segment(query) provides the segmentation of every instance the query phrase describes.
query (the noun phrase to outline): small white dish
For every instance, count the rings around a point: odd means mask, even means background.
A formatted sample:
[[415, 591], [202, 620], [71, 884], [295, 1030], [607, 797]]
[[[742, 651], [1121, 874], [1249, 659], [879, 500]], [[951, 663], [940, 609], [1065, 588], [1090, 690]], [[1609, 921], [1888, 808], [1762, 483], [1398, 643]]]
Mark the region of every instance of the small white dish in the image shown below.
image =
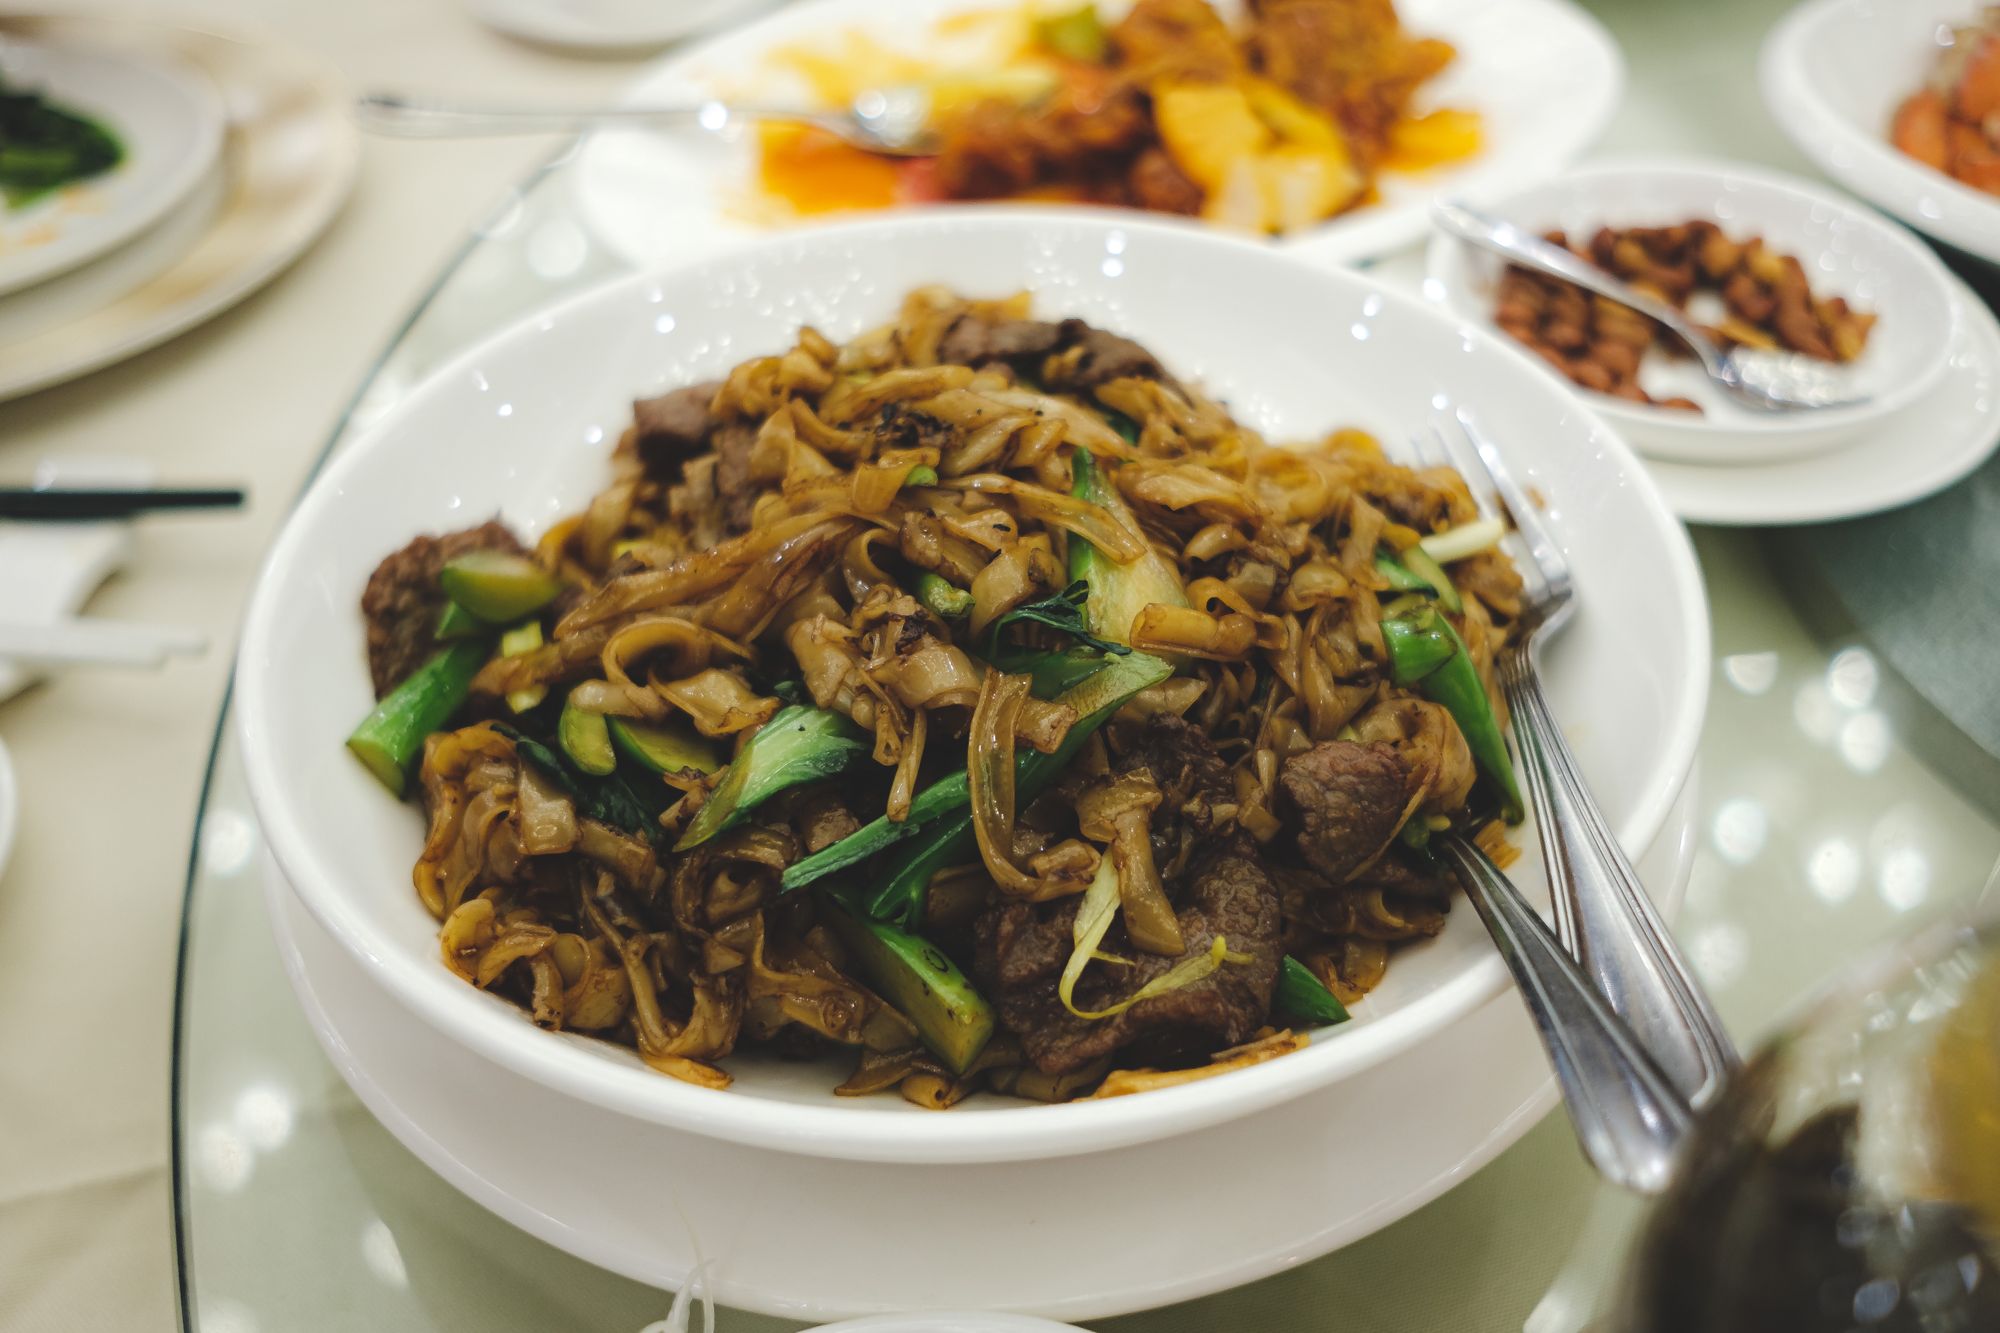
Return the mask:
[[814, 1333], [1085, 1333], [1072, 1324], [1060, 1324], [1033, 1316], [991, 1312], [959, 1312], [922, 1311], [868, 1316], [819, 1327]]
[[2000, 321], [1970, 289], [1954, 277], [1950, 281], [1960, 312], [1960, 333], [1947, 358], [1947, 374], [1924, 400], [1850, 446], [1814, 456], [1762, 464], [1717, 466], [1649, 459], [1647, 469], [1675, 511], [1688, 522], [1721, 525], [1766, 526], [1828, 522], [1896, 508], [1935, 493], [1971, 473], [2000, 447]]
[[[1669, 225], [1700, 218], [1716, 221], [1734, 241], [1757, 236], [1804, 264], [1815, 295], [1836, 295], [1879, 316], [1862, 356], [1843, 371], [1854, 392], [1871, 396], [1864, 406], [1773, 414], [1740, 404], [1712, 383], [1691, 358], [1672, 358], [1656, 347], [1641, 365], [1642, 385], [1656, 397], [1684, 396], [1702, 405], [1702, 413], [1633, 403], [1582, 389], [1536, 358], [1543, 371], [1580, 394], [1649, 459], [1709, 465], [1747, 465], [1802, 458], [1860, 439], [1920, 401], [1943, 378], [1960, 316], [1948, 272], [1930, 251], [1901, 228], [1826, 189], [1774, 172], [1715, 159], [1620, 159], [1579, 167], [1541, 184], [1480, 200], [1482, 207], [1536, 233], [1559, 227], [1578, 245], [1601, 227]], [[1505, 261], [1441, 234], [1430, 245], [1425, 292], [1462, 317], [1494, 329], [1495, 295]]]
[[59, 108], [92, 118], [119, 138], [125, 158], [106, 175], [67, 186], [19, 210], [0, 208], [0, 293], [11, 292], [91, 261], [140, 235], [185, 202], [198, 184], [216, 168], [225, 126], [225, 109], [215, 89], [201, 73], [164, 54], [69, 42], [8, 42], [0, 45], [0, 76], [10, 88], [41, 93]]
[[1759, 77], [1765, 105], [1785, 135], [1820, 168], [1841, 184], [1920, 231], [1976, 257], [2000, 265], [2000, 198], [1978, 191], [1905, 155], [1890, 143], [1891, 122], [1898, 106], [1930, 78], [1945, 30], [1972, 20], [1981, 0], [1815, 0], [1792, 11], [1770, 31], [1760, 54]]
[[[1623, 95], [1624, 65], [1617, 46], [1594, 18], [1566, 0], [1404, 0], [1397, 11], [1409, 31], [1445, 38], [1457, 49], [1456, 59], [1421, 93], [1421, 106], [1475, 109], [1483, 118], [1484, 147], [1462, 163], [1415, 173], [1385, 173], [1375, 185], [1380, 199], [1282, 241], [1314, 260], [1342, 264], [1387, 253], [1421, 238], [1432, 198], [1542, 178], [1574, 160], [1600, 136]], [[755, 136], [620, 130], [592, 135], [576, 175], [582, 208], [594, 232], [613, 250], [639, 268], [679, 263], [819, 218], [785, 221], [757, 195]], [[717, 98], [810, 105], [812, 91], [801, 79], [771, 63], [783, 49], [839, 48], [851, 33], [933, 62], [949, 51], [953, 66], [1002, 56], [974, 33], [937, 34], [939, 21], [971, 12], [1006, 13], [1006, 0], [806, 0], [665, 58], [629, 88], [628, 102], [685, 103]], [[1239, 6], [1218, 0], [1225, 14]]]
[[[282, 961], [307, 1019], [336, 1070], [384, 1127], [445, 1181], [511, 1225], [597, 1266], [656, 1287], [679, 1288], [699, 1263], [704, 1289], [721, 1305], [801, 1319], [831, 1319], [890, 1309], [1010, 1309], [1065, 1320], [1096, 1319], [1213, 1294], [1304, 1263], [1380, 1230], [1462, 1183], [1542, 1120], [1558, 1102], [1543, 1052], [1517, 996], [1502, 993], [1402, 1058], [1333, 1088], [1183, 1138], [1082, 1157], [1001, 1165], [848, 1162], [717, 1142], [586, 1105], [487, 1061], [410, 1016], [322, 929], [268, 862], [263, 892]], [[1697, 779], [1691, 778], [1638, 870], [1670, 920], [1686, 886], [1696, 844]], [[949, 1227], [910, 1199], [977, 1201], [953, 1211]], [[549, 1170], [548, 1144], [565, 1144], [562, 1170]], [[895, 1255], [895, 1281], [884, 1281], [883, 1255]], [[1386, 1277], [1368, 1297], [1392, 1299]]]
[[[634, 397], [721, 371], [792, 340], [803, 322], [839, 340], [889, 316], [910, 288], [940, 282], [986, 296], [1031, 289], [1047, 315], [1080, 315], [1133, 335], [1276, 439], [1310, 438], [1345, 423], [1403, 442], [1442, 404], [1464, 404], [1510, 452], [1510, 464], [1544, 495], [1576, 572], [1583, 613], [1551, 651], [1544, 680], [1611, 826], [1635, 855], [1653, 840], [1692, 764], [1710, 673], [1707, 606], [1687, 538], [1627, 448], [1588, 409], [1498, 340], [1366, 275], [1304, 264], [1271, 247], [1129, 215], [1005, 207], [943, 210], [791, 234], [695, 267], [627, 277], [531, 316], [450, 362], [347, 448], [316, 481], [274, 546], [249, 609], [238, 665], [238, 728], [259, 813], [277, 860], [313, 912], [419, 1020], [565, 1096], [687, 1131], [792, 1152], [896, 1162], [1015, 1162], [1133, 1144], [1247, 1115], [1401, 1058], [1506, 989], [1506, 974], [1473, 913], [1454, 913], [1440, 937], [1405, 949], [1350, 1022], [1282, 1060], [1142, 1096], [1041, 1107], [981, 1096], [939, 1116], [884, 1098], [833, 1098], [834, 1068], [741, 1052], [729, 1060], [736, 1083], [720, 1093], [659, 1076], [623, 1047], [535, 1029], [519, 1009], [459, 981], [437, 961], [436, 926], [408, 884], [424, 830], [417, 810], [389, 799], [342, 745], [371, 704], [356, 601], [372, 568], [417, 533], [443, 531], [498, 512], [531, 535], [596, 492]], [[1524, 893], [1546, 893], [1534, 856], [1515, 869]]]
[[692, 34], [733, 22], [768, 7], [773, 0], [469, 0], [471, 11], [483, 23], [509, 36], [533, 43], [583, 50], [647, 49], [659, 47]]
[[0, 325], [0, 401], [53, 385], [135, 355], [219, 314], [273, 278], [315, 240], [346, 198], [358, 159], [358, 134], [351, 115], [351, 96], [332, 69], [293, 48], [125, 15], [115, 20], [41, 16], [0, 16], [0, 46], [90, 47], [115, 45], [142, 66], [165, 60], [186, 62], [208, 80], [229, 109], [221, 159], [185, 204], [138, 239], [89, 267], [8, 299]]

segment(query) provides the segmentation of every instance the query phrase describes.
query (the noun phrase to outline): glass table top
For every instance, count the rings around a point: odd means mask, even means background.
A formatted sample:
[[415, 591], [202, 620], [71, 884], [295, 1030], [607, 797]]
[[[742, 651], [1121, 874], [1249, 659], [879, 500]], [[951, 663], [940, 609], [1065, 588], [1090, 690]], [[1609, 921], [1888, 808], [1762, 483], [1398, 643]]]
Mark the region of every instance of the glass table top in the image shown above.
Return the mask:
[[[592, 1267], [513, 1229], [432, 1175], [363, 1109], [321, 1052], [286, 983], [261, 898], [265, 854], [224, 708], [190, 865], [174, 1048], [175, 1218], [184, 1323], [188, 1330], [554, 1328], [634, 1331], [665, 1314], [671, 1297]], [[1731, 1029], [1745, 1043], [1771, 1027], [1783, 1007], [1872, 944], [1963, 906], [1981, 891], [2000, 851], [2000, 800], [1982, 778], [1980, 743], [1928, 694], [1937, 679], [1875, 646], [1869, 613], [1828, 614], [1826, 587], [1865, 557], [1824, 530], [1783, 535], [1695, 529], [1714, 620], [1715, 673], [1698, 768], [1698, 853], [1676, 929]], [[1268, 1327], [1567, 1332], [1587, 1325], [1621, 1256], [1636, 1204], [1596, 1184], [1557, 1113], [1452, 1192], [1361, 1242], [1242, 1289], [1143, 1314], [1088, 1322], [1107, 1333]], [[619, 272], [576, 215], [567, 154], [549, 162], [489, 213], [364, 381], [327, 452], [386, 411], [435, 365], [516, 315]], [[1765, 0], [1697, 0], [1675, 5], [1606, 0], [1594, 7], [1626, 49], [1633, 84], [1606, 149], [1710, 151], [1802, 169], [1761, 110], [1753, 80], [1756, 43], [1784, 6]], [[797, 1328], [788, 1321], [725, 1311], [729, 1333]], [[2000, 488], [1992, 466], [1957, 490], [1988, 496]], [[1955, 491], [1933, 503], [1977, 507]]]

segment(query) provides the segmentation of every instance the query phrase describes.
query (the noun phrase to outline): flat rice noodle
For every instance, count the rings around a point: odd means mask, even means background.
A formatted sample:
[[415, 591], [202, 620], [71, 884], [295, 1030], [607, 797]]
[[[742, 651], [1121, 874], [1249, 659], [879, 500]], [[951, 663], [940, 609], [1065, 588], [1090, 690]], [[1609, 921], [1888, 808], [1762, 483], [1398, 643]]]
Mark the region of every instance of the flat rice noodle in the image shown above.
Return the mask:
[[746, 640], [754, 638], [782, 605], [822, 571], [856, 529], [856, 521], [845, 517], [820, 522], [777, 544], [740, 575], [726, 592], [700, 609], [703, 621], [723, 635]]
[[654, 689], [687, 715], [702, 735], [712, 737], [731, 736], [763, 725], [779, 710], [780, 702], [776, 697], [759, 697], [735, 672], [710, 667], [692, 676], [664, 683], [655, 682]]
[[1259, 643], [1259, 618], [1234, 612], [1218, 616], [1193, 608], [1156, 603], [1143, 607], [1132, 623], [1130, 645], [1141, 651], [1195, 656], [1218, 661], [1243, 660]]
[[532, 763], [523, 763], [519, 770], [517, 797], [521, 850], [531, 856], [559, 854], [570, 851], [576, 844], [578, 833], [575, 811], [570, 799], [556, 788], [553, 781]]
[[997, 552], [972, 578], [969, 589], [973, 602], [968, 624], [970, 632], [977, 639], [1000, 616], [1024, 603], [1057, 590], [1061, 585], [1065, 573], [1044, 542], [1022, 540]]
[[1030, 677], [993, 671], [987, 674], [972, 716], [968, 744], [968, 788], [974, 833], [984, 862], [997, 887], [1017, 897], [1032, 897], [1040, 884], [1014, 861], [1015, 787], [1015, 730], [1022, 704], [1029, 697]]
[[1115, 563], [1127, 564], [1138, 559], [1148, 549], [1143, 540], [1103, 507], [1041, 486], [994, 474], [982, 473], [957, 479], [953, 484], [985, 494], [1002, 494], [1013, 499], [1023, 515], [1084, 538]]
[[[822, 514], [794, 514], [779, 522], [741, 534], [704, 551], [676, 556], [663, 566], [621, 575], [596, 589], [557, 623], [554, 637], [558, 640], [600, 623], [634, 613], [693, 604], [721, 589], [773, 549], [824, 522]], [[633, 551], [635, 558], [645, 559], [644, 549]]]
[[842, 424], [852, 424], [878, 411], [889, 403], [931, 398], [948, 390], [964, 388], [974, 378], [971, 368], [955, 365], [908, 367], [885, 371], [860, 382], [846, 381], [837, 384], [821, 398], [818, 407], [823, 418]]
[[643, 660], [652, 675], [675, 679], [694, 675], [720, 659], [750, 660], [752, 654], [745, 646], [681, 616], [655, 616], [633, 622], [617, 630], [606, 643], [600, 658], [606, 679], [625, 696], [628, 704], [649, 720], [659, 721], [668, 715], [667, 703], [650, 685], [634, 678], [634, 669]]

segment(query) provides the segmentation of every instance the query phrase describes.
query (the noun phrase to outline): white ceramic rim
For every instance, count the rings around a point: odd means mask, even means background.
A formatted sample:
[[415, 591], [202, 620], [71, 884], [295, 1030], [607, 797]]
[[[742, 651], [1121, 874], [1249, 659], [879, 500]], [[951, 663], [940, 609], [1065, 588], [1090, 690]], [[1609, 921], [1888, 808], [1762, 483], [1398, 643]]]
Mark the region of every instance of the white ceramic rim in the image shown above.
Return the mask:
[[[1608, 420], [1658, 436], [1712, 437], [1724, 434], [1767, 438], [1836, 431], [1844, 438], [1902, 412], [1931, 391], [1946, 373], [1949, 353], [1961, 335], [1965, 317], [1951, 290], [1952, 276], [1935, 254], [1909, 233], [1864, 204], [1806, 179], [1754, 165], [1711, 156], [1679, 155], [1623, 155], [1597, 159], [1511, 193], [1482, 201], [1500, 211], [1520, 195], [1570, 184], [1590, 184], [1628, 177], [1656, 178], [1670, 174], [1708, 178], [1729, 178], [1762, 189], [1795, 195], [1834, 212], [1869, 235], [1885, 249], [1897, 251], [1927, 277], [1953, 315], [1924, 371], [1859, 407], [1733, 419], [1724, 426], [1680, 411], [1631, 403], [1572, 385], [1573, 389]], [[1460, 316], [1480, 318], [1491, 327], [1491, 311], [1475, 311], [1471, 293], [1445, 281], [1447, 255], [1465, 243], [1441, 234], [1434, 238], [1427, 259], [1427, 276], [1444, 286], [1446, 300]], [[1679, 463], [1694, 465], [1693, 459], [1673, 459]]]
[[[187, 202], [198, 183], [218, 167], [228, 119], [221, 95], [204, 73], [183, 63], [163, 58], [146, 58], [121, 50], [36, 38], [20, 44], [61, 59], [100, 63], [131, 76], [153, 80], [187, 103], [196, 149], [175, 161], [152, 189], [70, 242], [56, 241], [35, 249], [0, 269], [0, 294], [17, 291], [90, 262], [126, 243]], [[102, 114], [99, 108], [81, 106], [79, 110], [94, 117]], [[119, 130], [128, 144], [134, 138], [129, 130]]]
[[[1875, 447], [1896, 442], [1882, 437], [1855, 440], [1837, 450], [1761, 463], [1716, 466], [1662, 459], [1648, 459], [1649, 474], [1676, 511], [1688, 522], [1724, 526], [1774, 526], [1830, 522], [1888, 511], [1927, 498], [1964, 479], [2000, 448], [2000, 415], [1966, 410], [1932, 400], [1914, 406], [1894, 424], [1897, 441], [1918, 440], [1923, 444], [1898, 450]], [[2000, 320], [1961, 279], [1946, 272], [1961, 317], [1952, 361], [1980, 362], [1989, 381], [2000, 380]], [[1829, 463], [1852, 449], [1871, 450], [1879, 462], [1879, 473], [1829, 492], [1822, 489]], [[1943, 387], [1962, 371], [1954, 364]], [[1943, 417], [1932, 429], [1931, 412]], [[1978, 374], [1979, 368], [1969, 365], [1963, 373]]]
[[[1624, 98], [1628, 74], [1622, 50], [1600, 20], [1573, 0], [1507, 0], [1524, 8], [1523, 23], [1566, 25], [1572, 38], [1593, 48], [1591, 65], [1602, 81], [1556, 133], [1543, 136], [1529, 149], [1518, 146], [1517, 178], [1543, 179], [1573, 162], [1603, 135]], [[1428, 201], [1372, 205], [1327, 220], [1309, 229], [1269, 242], [1317, 263], [1352, 264], [1378, 259], [1421, 240], [1429, 232]], [[620, 99], [629, 104], [643, 100], [653, 85], [669, 75], [679, 79], [713, 61], [715, 48], [738, 41], [752, 24], [715, 33], [669, 54], [641, 73]], [[831, 215], [832, 226], [871, 217], [909, 216], [930, 206], [901, 206], [867, 213]], [[1156, 219], [1165, 215], [1085, 204], [1060, 205], [1067, 211]], [[587, 224], [592, 216], [588, 161], [576, 177], [579, 197]], [[591, 229], [609, 249], [633, 259], [614, 233], [599, 223]], [[1483, 197], [1494, 189], [1493, 183], [1475, 178], [1453, 191]], [[776, 25], [781, 16], [773, 13], [754, 22], [774, 26], [768, 50], [783, 44]], [[762, 229], [759, 238], [805, 229], [800, 227]], [[979, 204], [950, 204], [951, 208], [981, 208]], [[1466, 170], [1477, 172], [1477, 156]], [[1004, 2], [983, 7], [1005, 9]]]
[[[466, 378], [483, 358], [537, 324], [705, 266], [697, 264], [631, 274], [526, 315], [432, 371], [398, 406], [339, 452], [298, 504], [264, 563], [246, 615], [236, 670], [238, 732], [255, 805], [274, 857], [315, 918], [419, 1018], [499, 1064], [537, 1082], [628, 1116], [752, 1146], [847, 1159], [905, 1162], [1005, 1161], [1058, 1156], [1165, 1137], [1230, 1118], [1244, 1105], [1272, 1106], [1365, 1069], [1446, 1026], [1503, 990], [1509, 982], [1501, 959], [1492, 953], [1408, 1007], [1279, 1060], [1134, 1098], [1025, 1107], [1001, 1115], [890, 1117], [857, 1106], [780, 1103], [699, 1087], [587, 1058], [563, 1043], [523, 1040], [523, 1031], [441, 967], [414, 969], [385, 961], [396, 951], [348, 901], [339, 869], [321, 858], [290, 806], [267, 795], [286, 783], [283, 760], [261, 722], [280, 692], [255, 654], [304, 553], [304, 535], [318, 511], [338, 502], [349, 479], [407, 406]], [[1112, 229], [1233, 252], [1240, 262], [1287, 265], [1308, 280], [1358, 287], [1422, 320], [1445, 319], [1457, 334], [1532, 370], [1531, 356], [1497, 335], [1446, 315], [1434, 305], [1351, 270], [1304, 265], [1265, 245], [1190, 225], [1115, 214], [1003, 206], [893, 215], [775, 236], [731, 252], [730, 263], [750, 261], [761, 251], [879, 236], [891, 245], [897, 233], [931, 227]], [[1617, 835], [1630, 855], [1642, 853], [1657, 836], [1692, 768], [1708, 694], [1710, 639], [1704, 585], [1684, 530], [1630, 448], [1586, 410], [1582, 417], [1656, 526], [1680, 603], [1691, 609], [1668, 749]]]
[[560, 3], [539, 3], [535, 0], [470, 0], [470, 7], [480, 21], [505, 34], [525, 41], [584, 50], [657, 47], [729, 21], [746, 18], [768, 8], [772, 0], [680, 0], [655, 7], [656, 20], [627, 27], [597, 22]]
[[[1840, 109], [1823, 94], [1805, 64], [1805, 48], [1823, 25], [1838, 22], [1858, 0], [1813, 0], [1793, 10], [1771, 29], [1759, 56], [1759, 78], [1765, 106], [1786, 137], [1830, 177], [1891, 212], [1912, 227], [1976, 257], [2000, 265], [2000, 201], [1913, 160], [1889, 143], [1887, 124], [1876, 137], [1852, 129]], [[1928, 213], [1925, 207], [1941, 200], [1943, 205]]]

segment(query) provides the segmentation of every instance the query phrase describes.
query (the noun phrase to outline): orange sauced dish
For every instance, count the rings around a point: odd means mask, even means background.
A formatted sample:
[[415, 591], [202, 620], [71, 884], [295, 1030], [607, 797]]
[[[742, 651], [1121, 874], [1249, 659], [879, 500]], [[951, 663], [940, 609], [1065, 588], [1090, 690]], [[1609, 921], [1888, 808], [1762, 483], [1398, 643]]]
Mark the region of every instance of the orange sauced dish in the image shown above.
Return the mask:
[[1891, 138], [1897, 149], [1973, 188], [2000, 196], [2000, 5], [1987, 6], [1973, 23], [1953, 30], [1951, 42], [1942, 49], [1928, 83], [1901, 104], [1892, 123]]
[[1481, 148], [1481, 120], [1467, 109], [1413, 110], [1416, 96], [1456, 55], [1449, 43], [1405, 31], [1390, 0], [1251, 0], [1242, 23], [1232, 26], [1205, 0], [1140, 0], [1112, 23], [1091, 4], [1063, 12], [1000, 11], [963, 14], [947, 22], [959, 37], [984, 24], [999, 49], [977, 73], [945, 72], [850, 33], [837, 50], [794, 50], [778, 57], [833, 106], [865, 88], [911, 82], [929, 91], [941, 151], [934, 157], [898, 160], [873, 155], [811, 128], [772, 124], [760, 133], [758, 184], [762, 194], [801, 215], [957, 200], [1037, 200], [1109, 204], [1191, 216], [1260, 233], [1294, 232], [1371, 201], [1379, 172], [1419, 170], [1464, 159]]

